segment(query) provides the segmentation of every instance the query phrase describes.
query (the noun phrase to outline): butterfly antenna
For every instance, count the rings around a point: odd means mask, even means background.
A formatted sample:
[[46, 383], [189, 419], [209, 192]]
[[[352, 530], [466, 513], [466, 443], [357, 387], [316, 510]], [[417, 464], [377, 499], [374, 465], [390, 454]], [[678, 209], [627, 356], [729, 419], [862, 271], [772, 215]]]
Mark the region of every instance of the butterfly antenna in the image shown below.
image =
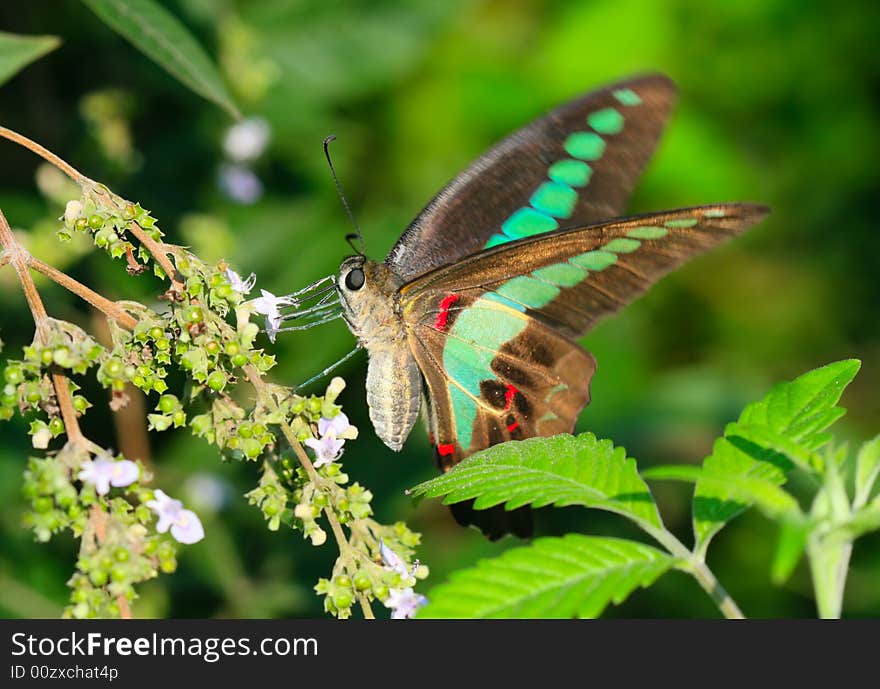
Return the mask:
[[[340, 182], [334, 167], [329, 150], [329, 144], [336, 139], [336, 135], [328, 135], [323, 142], [323, 147], [326, 159], [335, 183], [336, 189], [341, 201], [350, 220], [355, 229], [355, 233], [350, 233], [346, 235], [346, 239], [356, 253], [362, 256], [364, 255], [365, 243], [359, 226], [353, 214], [345, 196]], [[354, 245], [357, 240], [358, 246]]]

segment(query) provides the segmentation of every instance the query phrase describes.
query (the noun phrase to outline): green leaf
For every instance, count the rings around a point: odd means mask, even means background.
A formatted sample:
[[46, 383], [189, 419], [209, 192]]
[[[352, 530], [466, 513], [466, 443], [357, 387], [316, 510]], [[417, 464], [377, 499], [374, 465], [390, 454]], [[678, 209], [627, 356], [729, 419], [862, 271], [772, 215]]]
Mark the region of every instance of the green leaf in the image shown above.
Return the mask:
[[104, 22], [193, 91], [226, 110], [234, 117], [239, 117], [239, 113], [210, 58], [185, 26], [170, 12], [153, 0], [82, 0]]
[[656, 549], [633, 541], [569, 534], [560, 538], [541, 538], [526, 546], [509, 550], [499, 557], [478, 562], [475, 567], [453, 573], [449, 581], [436, 587], [428, 593], [429, 603], [419, 614], [419, 618], [591, 618], [600, 615], [609, 603], [619, 604], [637, 587], [648, 587], [677, 561]]
[[504, 502], [509, 510], [529, 504], [535, 507], [580, 505], [621, 514], [650, 529], [663, 528], [659, 514], [648, 487], [640, 477], [634, 459], [627, 459], [624, 448], [615, 448], [609, 440], [598, 440], [591, 432], [576, 436], [564, 435], [507, 442], [472, 455], [448, 472], [413, 488], [411, 494], [432, 497], [445, 496], [444, 503], [449, 504], [476, 498], [475, 507], [481, 510]]
[[[715, 473], [690, 465], [666, 465], [651, 468], [642, 472], [643, 477], [658, 480], [678, 480], [703, 483], [701, 484], [724, 492], [732, 498], [747, 503], [753, 503], [771, 518], [784, 518], [798, 520], [804, 516], [795, 498], [777, 484], [760, 477], [741, 476], [727, 473]], [[718, 449], [716, 443], [716, 453], [727, 451]], [[725, 443], [725, 439], [719, 439], [718, 443]]]
[[0, 31], [0, 85], [6, 82], [29, 64], [58, 47], [60, 39], [54, 36], [31, 36], [19, 35]]
[[863, 535], [873, 531], [880, 530], [880, 498], [876, 498], [871, 504], [855, 512], [849, 519], [837, 524], [823, 536], [824, 540], [830, 543], [836, 543], [851, 542]]
[[783, 521], [780, 525], [778, 540], [771, 567], [771, 580], [778, 586], [783, 585], [790, 577], [802, 556], [807, 542], [808, 530], [805, 524], [788, 521]]
[[[698, 481], [694, 493], [694, 527], [698, 553], [704, 554], [712, 537], [730, 520], [753, 504], [742, 492], [732, 488], [733, 484], [720, 481], [719, 477], [725, 475], [749, 480], [757, 479], [780, 487], [787, 479], [787, 471], [793, 467], [792, 460], [786, 455], [791, 454], [796, 462], [814, 471], [811, 452], [831, 439], [825, 430], [846, 411], [836, 405], [846, 386], [858, 372], [860, 361], [846, 359], [809, 372], [792, 381], [776, 385], [765, 398], [746, 407], [736, 423], [727, 426], [724, 437], [716, 441], [711, 455], [704, 460], [703, 466], [712, 481]], [[795, 451], [796, 445], [810, 452]]]
[[855, 485], [855, 494], [853, 505], [854, 509], [859, 509], [868, 501], [875, 482], [880, 472], [880, 434], [874, 438], [864, 443], [859, 450], [857, 458]]

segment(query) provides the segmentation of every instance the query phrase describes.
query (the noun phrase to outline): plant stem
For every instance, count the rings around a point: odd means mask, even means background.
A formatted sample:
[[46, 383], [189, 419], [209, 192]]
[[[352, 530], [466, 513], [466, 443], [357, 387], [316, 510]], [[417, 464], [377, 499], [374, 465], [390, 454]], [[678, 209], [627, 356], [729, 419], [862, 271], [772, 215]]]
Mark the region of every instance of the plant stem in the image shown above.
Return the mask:
[[[313, 484], [317, 486], [321, 484], [322, 480], [289, 424], [283, 421], [280, 425], [284, 435]], [[327, 506], [323, 510], [333, 533], [341, 555], [347, 562], [352, 556], [352, 548], [334, 511]], [[249, 380], [257, 393], [258, 398], [262, 403], [271, 408], [276, 406], [256, 368], [249, 364], [244, 367]], [[363, 593], [358, 591], [357, 597], [365, 619], [375, 619], [368, 599]], [[348, 573], [354, 576], [354, 570]]]
[[20, 145], [26, 148], [44, 159], [66, 174], [72, 179], [79, 184], [91, 182], [90, 180], [69, 164], [58, 156], [34, 141], [14, 131], [4, 127], [0, 127], [0, 137], [4, 138]]
[[66, 289], [77, 295], [123, 327], [128, 330], [133, 330], [138, 321], [117, 304], [101, 295], [64, 273], [32, 256], [28, 256], [28, 265]]
[[734, 600], [717, 579], [703, 559], [698, 555], [691, 551], [673, 534], [664, 528], [657, 528], [647, 524], [639, 523], [641, 527], [659, 543], [665, 547], [670, 554], [684, 561], [682, 569], [692, 575], [713, 601], [725, 617], [729, 619], [745, 619], [744, 615]]

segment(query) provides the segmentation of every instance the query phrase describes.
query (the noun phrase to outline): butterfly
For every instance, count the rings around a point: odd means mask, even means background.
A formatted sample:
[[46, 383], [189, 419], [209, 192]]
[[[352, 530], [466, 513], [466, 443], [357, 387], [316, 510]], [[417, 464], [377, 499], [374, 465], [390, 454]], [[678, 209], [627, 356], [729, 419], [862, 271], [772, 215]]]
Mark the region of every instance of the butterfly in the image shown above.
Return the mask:
[[[562, 105], [497, 144], [444, 187], [410, 224], [382, 263], [370, 259], [353, 243], [356, 253], [343, 261], [338, 272], [290, 296], [296, 310], [284, 318], [311, 320], [295, 330], [341, 316], [369, 356], [366, 390], [370, 419], [378, 436], [391, 449], [399, 452], [420, 415], [425, 419], [436, 462], [444, 472], [473, 453], [506, 441], [572, 432], [579, 413], [590, 401], [589, 384], [596, 370], [595, 358], [577, 343], [601, 318], [624, 307], [676, 266], [748, 228], [766, 215], [768, 208], [752, 203], [722, 203], [619, 218], [636, 182], [652, 154], [676, 98], [676, 88], [669, 78], [655, 73], [610, 85]], [[527, 537], [532, 529], [528, 507], [508, 512], [499, 507], [477, 512], [465, 503], [451, 506], [458, 522], [477, 524], [493, 540], [508, 532]]]

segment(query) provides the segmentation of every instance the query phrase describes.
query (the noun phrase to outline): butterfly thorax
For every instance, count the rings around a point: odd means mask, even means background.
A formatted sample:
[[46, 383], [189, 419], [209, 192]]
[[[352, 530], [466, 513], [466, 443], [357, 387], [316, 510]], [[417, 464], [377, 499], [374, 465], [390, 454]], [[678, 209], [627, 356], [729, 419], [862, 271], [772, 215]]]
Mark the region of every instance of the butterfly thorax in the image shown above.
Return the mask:
[[338, 286], [345, 319], [351, 331], [368, 351], [369, 359], [366, 389], [371, 422], [380, 438], [393, 450], [398, 451], [409, 434], [419, 414], [422, 392], [422, 377], [407, 341], [406, 329], [399, 308], [399, 291], [402, 281], [390, 268], [360, 256], [345, 259], [340, 268]]

